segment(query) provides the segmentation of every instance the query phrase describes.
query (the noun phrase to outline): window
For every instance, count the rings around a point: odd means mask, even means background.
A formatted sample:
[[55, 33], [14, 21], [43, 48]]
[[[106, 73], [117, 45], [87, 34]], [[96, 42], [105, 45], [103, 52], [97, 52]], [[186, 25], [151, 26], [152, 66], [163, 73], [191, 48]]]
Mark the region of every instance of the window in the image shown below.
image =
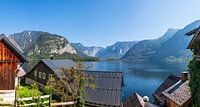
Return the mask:
[[49, 80], [52, 80], [53, 78], [53, 74], [49, 74]]
[[41, 78], [42, 73], [40, 71], [38, 74], [38, 78]]
[[46, 80], [44, 79], [46, 79], [46, 74], [47, 73], [43, 72], [42, 79]]
[[37, 71], [34, 71], [34, 76], [37, 77]]

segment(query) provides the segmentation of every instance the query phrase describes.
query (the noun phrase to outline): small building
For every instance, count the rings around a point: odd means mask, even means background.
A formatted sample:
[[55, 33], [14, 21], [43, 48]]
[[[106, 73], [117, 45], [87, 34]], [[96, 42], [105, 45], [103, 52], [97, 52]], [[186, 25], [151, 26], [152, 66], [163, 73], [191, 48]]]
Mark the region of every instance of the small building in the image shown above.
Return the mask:
[[[90, 88], [86, 88], [85, 93], [85, 95], [86, 105], [91, 106], [114, 106], [118, 107], [122, 105], [121, 98], [121, 94], [123, 83], [123, 73], [121, 72], [112, 72], [94, 71], [86, 71], [86, 75], [91, 76], [95, 78], [95, 82], [96, 88], [94, 89]], [[66, 67], [70, 67], [74, 66], [75, 63], [73, 61], [69, 60], [56, 60], [44, 59], [46, 60], [41, 60], [32, 70], [25, 75], [25, 82], [26, 84], [37, 83], [39, 86], [44, 87], [47, 83], [48, 80], [54, 75], [59, 78], [62, 73], [61, 69], [59, 68]]]
[[15, 90], [18, 80], [17, 75], [20, 70], [21, 70], [20, 67], [24, 62], [28, 62], [27, 58], [23, 55], [9, 39], [3, 35], [0, 35], [0, 98], [4, 99], [0, 103], [9, 104], [14, 104], [15, 96]]
[[69, 67], [69, 68], [74, 66], [75, 63], [72, 61], [67, 59], [63, 60], [56, 60], [44, 59], [40, 61], [24, 76], [25, 78], [25, 84], [29, 84], [34, 83], [38, 84], [40, 87], [44, 88], [47, 84], [48, 80], [54, 76], [52, 75], [56, 75], [59, 78], [61, 78], [62, 73], [61, 68], [65, 67]]
[[158, 88], [153, 94], [154, 99], [156, 104], [157, 104], [162, 107], [165, 106], [165, 100], [166, 102], [165, 96], [161, 93], [176, 83], [180, 80], [181, 80], [181, 78], [173, 75], [169, 75], [167, 78]]
[[123, 107], [159, 107], [155, 105], [150, 103], [149, 101], [148, 103], [148, 99], [142, 98], [138, 93], [134, 92], [132, 96], [129, 97], [127, 101], [124, 102]]
[[163, 92], [164, 97], [165, 95], [166, 101], [166, 106], [169, 107], [191, 107], [191, 94], [189, 84], [189, 80], [185, 79], [187, 78], [187, 74], [186, 73], [182, 73], [182, 79], [180, 80], [176, 83], [164, 91]]
[[194, 53], [196, 56], [196, 60], [199, 61], [200, 61], [200, 25], [199, 27], [192, 30], [185, 34], [185, 35], [189, 36], [193, 35], [192, 39], [189, 44], [188, 47], [188, 49], [191, 49]]

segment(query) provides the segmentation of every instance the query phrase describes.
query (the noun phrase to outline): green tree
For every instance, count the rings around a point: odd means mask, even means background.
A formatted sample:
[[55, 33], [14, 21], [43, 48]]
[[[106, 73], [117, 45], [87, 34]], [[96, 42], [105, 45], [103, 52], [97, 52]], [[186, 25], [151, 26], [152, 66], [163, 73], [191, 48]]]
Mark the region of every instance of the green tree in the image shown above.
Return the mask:
[[70, 68], [61, 68], [62, 74], [60, 77], [55, 77], [48, 81], [47, 83], [48, 87], [49, 87], [54, 90], [54, 92], [58, 93], [58, 94], [62, 95], [62, 101], [66, 101], [71, 99], [72, 100], [76, 102], [76, 107], [83, 107], [85, 106], [85, 102], [83, 97], [85, 92], [84, 92], [86, 87], [90, 87], [95, 88], [95, 86], [94, 82], [90, 82], [94, 80], [94, 79], [95, 78], [91, 77], [85, 73], [85, 69], [88, 69], [81, 63], [77, 63], [74, 67]]
[[192, 106], [195, 107], [200, 107], [200, 63], [196, 61], [196, 59], [194, 55], [192, 59], [189, 63], [188, 68], [190, 75], [190, 84], [189, 84], [192, 97]]

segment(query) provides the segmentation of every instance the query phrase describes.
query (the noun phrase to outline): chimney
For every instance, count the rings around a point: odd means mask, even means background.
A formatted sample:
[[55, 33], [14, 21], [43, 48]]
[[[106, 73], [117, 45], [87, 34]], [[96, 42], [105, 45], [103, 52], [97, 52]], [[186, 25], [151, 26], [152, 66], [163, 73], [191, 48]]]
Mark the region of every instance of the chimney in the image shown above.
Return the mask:
[[188, 72], [184, 71], [181, 73], [182, 82], [183, 81], [189, 80], [188, 79]]

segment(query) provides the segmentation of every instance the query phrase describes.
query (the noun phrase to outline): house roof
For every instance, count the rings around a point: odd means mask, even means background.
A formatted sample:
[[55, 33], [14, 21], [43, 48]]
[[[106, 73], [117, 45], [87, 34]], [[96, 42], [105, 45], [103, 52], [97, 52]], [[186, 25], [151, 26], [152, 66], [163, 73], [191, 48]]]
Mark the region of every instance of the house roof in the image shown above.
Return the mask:
[[20, 61], [27, 62], [28, 62], [28, 58], [27, 60], [26, 56], [23, 55], [20, 50], [18, 50], [16, 46], [13, 44], [13, 40], [9, 39], [3, 35], [0, 35], [0, 41], [3, 40], [10, 49], [15, 52], [15, 54], [22, 60]]
[[62, 77], [62, 73], [61, 68], [68, 67], [72, 67], [76, 64], [71, 60], [67, 59], [61, 60], [57, 59], [59, 60], [44, 59], [40, 61], [42, 62], [46, 65], [53, 71], [54, 71], [57, 76], [61, 79]]
[[158, 107], [156, 105], [152, 104], [149, 102], [145, 102], [143, 99], [138, 93], [134, 92], [132, 96], [131, 95], [125, 103], [124, 101], [123, 107]]
[[192, 49], [194, 43], [197, 42], [197, 38], [199, 41], [198, 37], [199, 38], [200, 29], [200, 25], [199, 27], [192, 30], [186, 33], [185, 35], [189, 36], [194, 35], [191, 41], [188, 46], [188, 49]]
[[112, 72], [94, 71], [88, 71], [87, 74], [95, 78], [95, 82], [96, 88], [94, 89], [90, 88], [86, 88], [86, 92], [85, 97], [86, 103], [92, 105], [110, 106], [120, 106], [121, 104], [121, 94], [123, 82], [123, 73], [121, 72]]
[[187, 102], [187, 101], [191, 100], [191, 94], [189, 86], [189, 80], [185, 81], [179, 80], [181, 81], [179, 81], [175, 84], [167, 89], [163, 92], [164, 96], [165, 96], [174, 102], [178, 105], [181, 106]]
[[181, 78], [173, 75], [169, 75], [167, 78], [158, 88], [153, 94], [153, 97], [158, 101], [159, 105], [163, 106], [165, 103], [165, 97], [162, 93], [162, 92], [176, 83], [180, 80], [181, 80]]
[[24, 53], [20, 46], [18, 44], [15, 40], [13, 36], [8, 36], [10, 37], [6, 37], [16, 48], [17, 49], [22, 53]]
[[[87, 76], [91, 76], [95, 78], [95, 82], [96, 88], [94, 89], [90, 88], [86, 88], [85, 93], [86, 93], [85, 96], [86, 104], [90, 105], [101, 106], [120, 106], [121, 104], [121, 94], [123, 82], [123, 73], [121, 72], [113, 72], [95, 71], [89, 71], [85, 72]], [[69, 60], [56, 60], [44, 59], [46, 60], [41, 60], [44, 64], [48, 66], [52, 71], [54, 71], [57, 76], [61, 79], [62, 73], [62, 72], [60, 69], [60, 68], [65, 67], [71, 67], [75, 65], [75, 64], [73, 61]]]
[[134, 92], [132, 96], [130, 96], [126, 102], [125, 101], [123, 106], [126, 107], [133, 107], [134, 104], [134, 107], [144, 107], [145, 103], [143, 100], [143, 99], [138, 93]]

